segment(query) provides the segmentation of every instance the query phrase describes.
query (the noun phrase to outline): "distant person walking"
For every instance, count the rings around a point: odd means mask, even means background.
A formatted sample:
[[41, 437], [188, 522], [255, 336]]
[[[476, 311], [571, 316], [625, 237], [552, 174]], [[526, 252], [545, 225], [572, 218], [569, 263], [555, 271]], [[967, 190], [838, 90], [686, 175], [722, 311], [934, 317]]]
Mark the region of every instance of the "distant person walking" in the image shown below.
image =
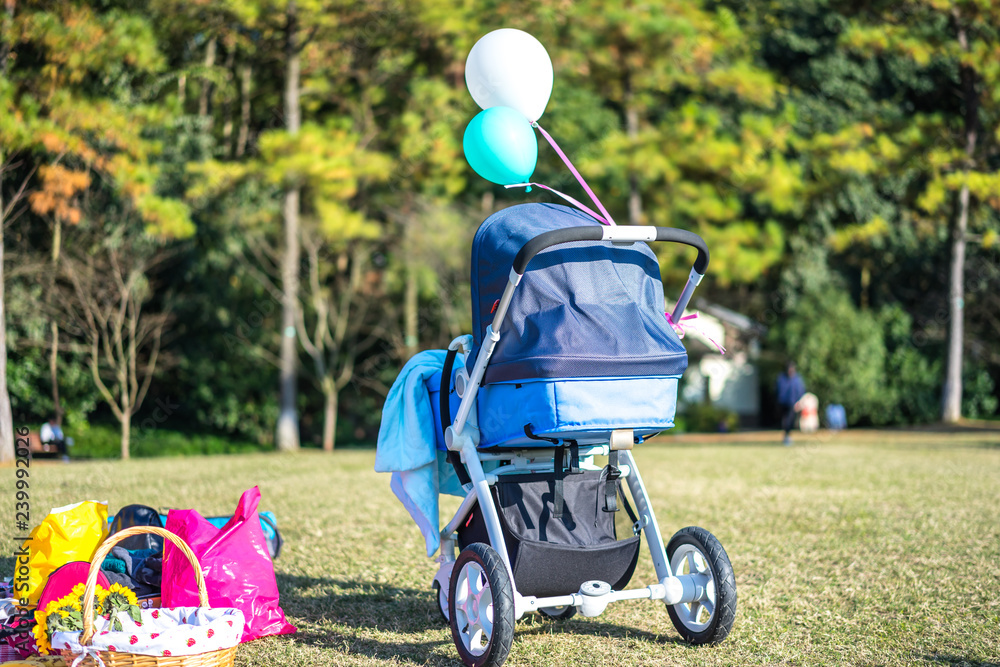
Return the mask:
[[44, 444], [51, 444], [56, 446], [58, 452], [63, 459], [68, 459], [67, 446], [63, 431], [55, 417], [53, 417], [40, 428], [40, 441]]
[[788, 362], [785, 373], [781, 374], [777, 380], [777, 395], [782, 417], [782, 427], [784, 431], [783, 445], [787, 446], [791, 445], [790, 432], [794, 425], [796, 413], [796, 405], [805, 393], [805, 387], [802, 378], [797, 374], [794, 362]]

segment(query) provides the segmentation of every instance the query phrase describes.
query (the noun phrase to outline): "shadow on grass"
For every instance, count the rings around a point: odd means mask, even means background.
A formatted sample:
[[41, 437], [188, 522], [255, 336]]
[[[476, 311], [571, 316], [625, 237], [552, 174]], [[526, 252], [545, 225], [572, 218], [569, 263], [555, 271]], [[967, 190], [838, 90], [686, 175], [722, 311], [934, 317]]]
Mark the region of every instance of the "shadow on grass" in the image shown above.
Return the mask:
[[967, 448], [974, 449], [1000, 449], [1000, 441], [985, 441], [976, 443], [970, 443]]
[[281, 604], [286, 613], [313, 623], [333, 622], [353, 627], [377, 628], [395, 632], [418, 633], [443, 627], [432, 591], [403, 588], [380, 582], [353, 581], [316, 577], [297, 576], [278, 574], [277, 578], [281, 597]]
[[971, 660], [958, 656], [946, 654], [936, 654], [932, 655], [926, 655], [922, 656], [923, 661], [936, 665], [949, 665], [955, 667], [1000, 667], [1000, 662], [986, 662], [975, 660]]
[[[278, 574], [278, 581], [282, 607], [289, 616], [304, 621], [295, 638], [296, 642], [317, 647], [348, 648], [350, 652], [376, 658], [390, 657], [414, 664], [455, 664], [450, 630], [439, 614], [433, 591], [399, 587], [379, 582], [359, 581]], [[632, 627], [578, 618], [563, 621], [535, 619], [517, 624], [515, 637], [550, 634], [585, 635], [668, 644], [682, 643], [680, 639]], [[440, 632], [440, 639], [427, 640], [424, 635], [411, 642], [384, 641], [373, 637], [339, 631], [330, 624], [377, 632], [416, 635], [431, 632]]]
[[1000, 434], [1000, 420], [978, 420], [966, 419], [961, 422], [956, 424], [942, 424], [940, 423], [903, 427], [894, 430], [915, 432], [952, 434], [965, 433], [983, 433], [983, 432]]
[[572, 619], [563, 621], [550, 619], [542, 620], [536, 620], [530, 627], [519, 622], [515, 635], [538, 635], [561, 634], [589, 635], [620, 639], [639, 640], [663, 644], [687, 644], [678, 636], [670, 636], [660, 633], [655, 633], [629, 626], [598, 621], [586, 620], [581, 617], [577, 616]]
[[400, 642], [382, 641], [365, 637], [349, 636], [333, 630], [308, 628], [299, 630], [294, 636], [296, 642], [320, 648], [346, 649], [350, 654], [382, 659], [391, 659], [401, 662], [423, 665], [456, 665], [457, 654], [449, 656], [449, 648], [454, 651], [449, 633], [446, 639], [433, 641], [413, 642]]

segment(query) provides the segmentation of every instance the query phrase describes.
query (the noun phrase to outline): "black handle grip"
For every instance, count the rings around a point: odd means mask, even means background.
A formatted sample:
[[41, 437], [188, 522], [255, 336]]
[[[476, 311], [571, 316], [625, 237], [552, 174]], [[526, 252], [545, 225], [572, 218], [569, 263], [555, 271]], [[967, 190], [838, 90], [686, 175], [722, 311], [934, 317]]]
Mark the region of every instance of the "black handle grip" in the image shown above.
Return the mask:
[[696, 233], [686, 230], [664, 227], [656, 227], [656, 241], [662, 241], [678, 243], [690, 246], [698, 250], [698, 254], [693, 267], [696, 272], [701, 275], [705, 275], [709, 262], [709, 251], [706, 242]]
[[[580, 226], [547, 231], [533, 238], [524, 245], [515, 257], [512, 268], [519, 276], [523, 274], [531, 260], [541, 251], [559, 244], [581, 241], [601, 241], [604, 236], [604, 227], [596, 226]], [[705, 241], [695, 233], [685, 230], [657, 226], [655, 240], [679, 243], [691, 246], [698, 250], [698, 255], [693, 267], [698, 274], [705, 275], [709, 262], [709, 252]]]

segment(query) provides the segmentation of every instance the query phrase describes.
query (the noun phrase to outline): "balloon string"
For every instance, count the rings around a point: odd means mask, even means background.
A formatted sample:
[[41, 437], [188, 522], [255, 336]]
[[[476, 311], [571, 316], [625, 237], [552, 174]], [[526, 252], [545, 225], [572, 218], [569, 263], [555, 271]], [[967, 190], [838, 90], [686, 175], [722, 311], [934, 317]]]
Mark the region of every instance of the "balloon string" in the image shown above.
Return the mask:
[[687, 328], [695, 333], [699, 334], [711, 342], [723, 356], [727, 350], [719, 343], [706, 333], [703, 327], [699, 325], [691, 323], [684, 324], [699, 318], [699, 313], [694, 313], [681, 317], [679, 321], [675, 323], [670, 312], [665, 312], [665, 316], [669, 324], [675, 331], [679, 338], [684, 338]]
[[594, 216], [603, 222], [606, 220], [605, 224], [616, 225], [613, 219], [596, 195], [586, 182], [582, 176], [574, 166], [552, 137], [536, 121], [531, 123], [542, 135], [556, 152], [580, 184], [603, 215], [603, 219], [598, 216]]
[[574, 198], [553, 188], [543, 184], [534, 182], [523, 183], [514, 184], [503, 186], [506, 188], [525, 187], [526, 191], [530, 191], [531, 186], [535, 186], [551, 192], [562, 198], [594, 218], [605, 225], [614, 225], [606, 219], [591, 209]]

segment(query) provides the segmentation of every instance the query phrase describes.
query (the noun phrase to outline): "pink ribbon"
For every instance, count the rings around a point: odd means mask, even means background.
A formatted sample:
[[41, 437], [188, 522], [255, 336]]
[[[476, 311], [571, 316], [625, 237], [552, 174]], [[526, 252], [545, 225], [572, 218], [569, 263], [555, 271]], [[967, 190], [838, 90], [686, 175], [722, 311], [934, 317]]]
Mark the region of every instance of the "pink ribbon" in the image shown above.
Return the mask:
[[697, 319], [700, 314], [694, 313], [681, 317], [679, 322], [675, 323], [672, 318], [672, 314], [666, 311], [665, 316], [669, 324], [675, 331], [679, 338], [684, 338], [687, 329], [702, 336], [711, 342], [723, 356], [726, 351], [724, 347], [707, 334], [702, 327], [690, 324], [685, 325], [684, 322]]
[[580, 184], [603, 215], [603, 218], [595, 215], [593, 216], [605, 224], [615, 226], [616, 224], [611, 216], [581, 175], [555, 141], [536, 121], [531, 123], [533, 127], [538, 130], [556, 152]]
[[610, 222], [594, 211], [574, 198], [544, 184], [533, 182], [513, 184], [504, 186], [505, 188], [526, 187], [529, 191], [532, 186], [538, 187], [544, 189], [553, 193], [567, 201], [605, 225], [613, 225], [614, 223]]

